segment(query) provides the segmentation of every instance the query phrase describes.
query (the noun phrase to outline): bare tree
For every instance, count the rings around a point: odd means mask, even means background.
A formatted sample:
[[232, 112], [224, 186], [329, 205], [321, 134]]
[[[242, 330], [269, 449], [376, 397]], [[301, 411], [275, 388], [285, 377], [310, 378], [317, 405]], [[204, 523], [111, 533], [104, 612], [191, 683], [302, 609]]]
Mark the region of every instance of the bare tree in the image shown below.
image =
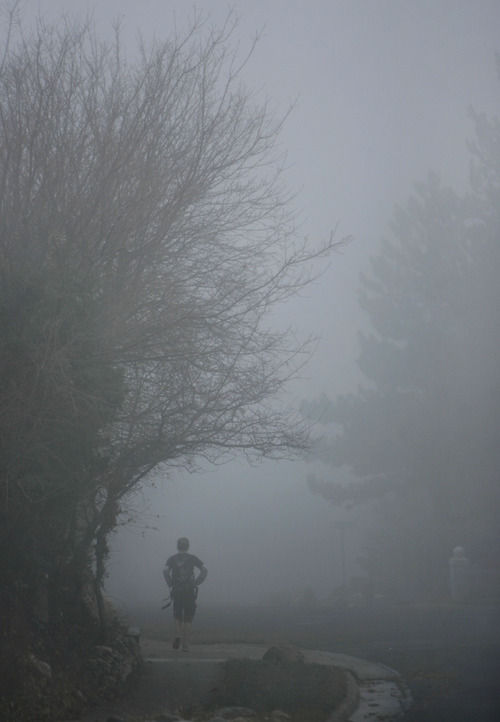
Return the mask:
[[[298, 341], [291, 329], [273, 330], [269, 312], [312, 281], [312, 261], [325, 256], [334, 245], [332, 238], [318, 249], [299, 239], [289, 196], [283, 182], [284, 158], [277, 145], [282, 122], [240, 82], [242, 64], [229, 46], [234, 21], [231, 15], [222, 29], [212, 29], [195, 19], [188, 31], [148, 47], [141, 43], [131, 62], [125, 55], [118, 29], [113, 42], [100, 42], [91, 24], [67, 20], [58, 28], [40, 22], [32, 29], [21, 28], [5, 49], [0, 84], [0, 275], [10, 366], [3, 365], [2, 403], [16, 413], [0, 415], [1, 432], [17, 442], [6, 453], [1, 482], [5, 513], [11, 504], [45, 505], [71, 491], [71, 509], [65, 502], [64, 554], [84, 564], [95, 539], [102, 563], [107, 533], [115, 527], [125, 498], [136, 491], [152, 471], [172, 466], [195, 468], [200, 457], [214, 461], [236, 452], [259, 457], [290, 456], [308, 447], [308, 432], [293, 409], [284, 406], [279, 395], [311, 353], [311, 340]], [[13, 326], [7, 309], [16, 307], [23, 321]], [[43, 466], [47, 483], [39, 483]]]

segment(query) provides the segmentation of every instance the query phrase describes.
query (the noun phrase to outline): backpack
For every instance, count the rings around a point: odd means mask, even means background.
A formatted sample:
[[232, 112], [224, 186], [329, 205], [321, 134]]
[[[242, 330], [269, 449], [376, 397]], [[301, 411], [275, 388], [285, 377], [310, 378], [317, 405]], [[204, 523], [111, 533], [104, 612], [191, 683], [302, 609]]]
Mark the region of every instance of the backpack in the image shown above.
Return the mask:
[[172, 582], [173, 591], [186, 591], [194, 589], [194, 564], [191, 555], [184, 553], [179, 553], [172, 558], [171, 568]]

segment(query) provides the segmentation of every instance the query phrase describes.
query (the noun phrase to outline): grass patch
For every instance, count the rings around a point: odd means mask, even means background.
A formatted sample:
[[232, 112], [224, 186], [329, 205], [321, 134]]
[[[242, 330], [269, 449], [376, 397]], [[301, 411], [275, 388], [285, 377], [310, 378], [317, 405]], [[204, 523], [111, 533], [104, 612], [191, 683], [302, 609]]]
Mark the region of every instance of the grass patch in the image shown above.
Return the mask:
[[325, 665], [301, 662], [277, 663], [263, 660], [233, 659], [224, 663], [224, 681], [216, 696], [216, 707], [239, 706], [253, 708], [262, 718], [274, 710], [280, 710], [287, 713], [294, 721], [321, 722], [338, 707], [345, 698], [347, 685], [344, 673], [337, 668]]

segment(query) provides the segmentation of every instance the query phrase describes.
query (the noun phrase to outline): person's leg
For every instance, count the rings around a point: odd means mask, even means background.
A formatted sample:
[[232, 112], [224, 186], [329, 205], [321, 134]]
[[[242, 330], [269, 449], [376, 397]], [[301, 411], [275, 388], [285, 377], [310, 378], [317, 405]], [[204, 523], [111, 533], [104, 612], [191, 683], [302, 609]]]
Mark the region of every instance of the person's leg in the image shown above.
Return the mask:
[[174, 649], [178, 650], [180, 645], [182, 634], [182, 627], [183, 611], [181, 601], [178, 596], [174, 596], [173, 601], [174, 627], [175, 628], [173, 646]]
[[173, 647], [175, 650], [179, 649], [181, 639], [182, 635], [182, 621], [176, 618], [174, 618], [175, 636], [174, 635]]
[[185, 621], [184, 624], [183, 647], [183, 651], [189, 651], [189, 640], [191, 629], [191, 622]]
[[194, 592], [186, 599], [186, 603], [184, 609], [184, 620], [183, 651], [189, 651], [189, 639], [191, 631], [191, 625], [195, 614], [196, 608], [196, 598]]

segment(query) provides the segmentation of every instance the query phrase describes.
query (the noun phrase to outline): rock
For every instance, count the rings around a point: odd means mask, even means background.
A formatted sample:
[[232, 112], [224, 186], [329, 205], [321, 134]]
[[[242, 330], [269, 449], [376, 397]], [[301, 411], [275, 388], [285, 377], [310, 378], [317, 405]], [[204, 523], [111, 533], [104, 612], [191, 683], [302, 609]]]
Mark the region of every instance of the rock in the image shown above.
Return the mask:
[[272, 646], [263, 654], [263, 660], [273, 662], [278, 664], [281, 663], [288, 663], [299, 662], [303, 663], [305, 661], [305, 657], [301, 651], [292, 647], [284, 645], [285, 646]]
[[238, 718], [249, 718], [256, 717], [257, 715], [256, 711], [250, 708], [242, 707], [225, 707], [217, 710], [214, 716], [214, 719], [218, 717], [227, 720], [232, 720], [234, 721]]
[[49, 664], [38, 659], [34, 654], [30, 653], [28, 656], [28, 660], [32, 669], [37, 672], [39, 676], [48, 679], [52, 678], [52, 670]]
[[135, 639], [136, 639], [138, 643], [140, 640], [140, 628], [138, 627], [133, 626], [127, 628], [126, 637], [131, 637]]
[[269, 716], [269, 720], [272, 722], [287, 722], [291, 719], [290, 715], [283, 711], [278, 709], [274, 710], [273, 710]]
[[137, 639], [131, 636], [127, 636], [124, 630], [114, 635], [113, 646], [107, 645], [96, 645], [87, 656], [85, 662], [87, 683], [86, 688], [88, 698], [90, 702], [108, 701], [121, 696], [128, 686], [136, 677], [142, 665], [142, 659]]

